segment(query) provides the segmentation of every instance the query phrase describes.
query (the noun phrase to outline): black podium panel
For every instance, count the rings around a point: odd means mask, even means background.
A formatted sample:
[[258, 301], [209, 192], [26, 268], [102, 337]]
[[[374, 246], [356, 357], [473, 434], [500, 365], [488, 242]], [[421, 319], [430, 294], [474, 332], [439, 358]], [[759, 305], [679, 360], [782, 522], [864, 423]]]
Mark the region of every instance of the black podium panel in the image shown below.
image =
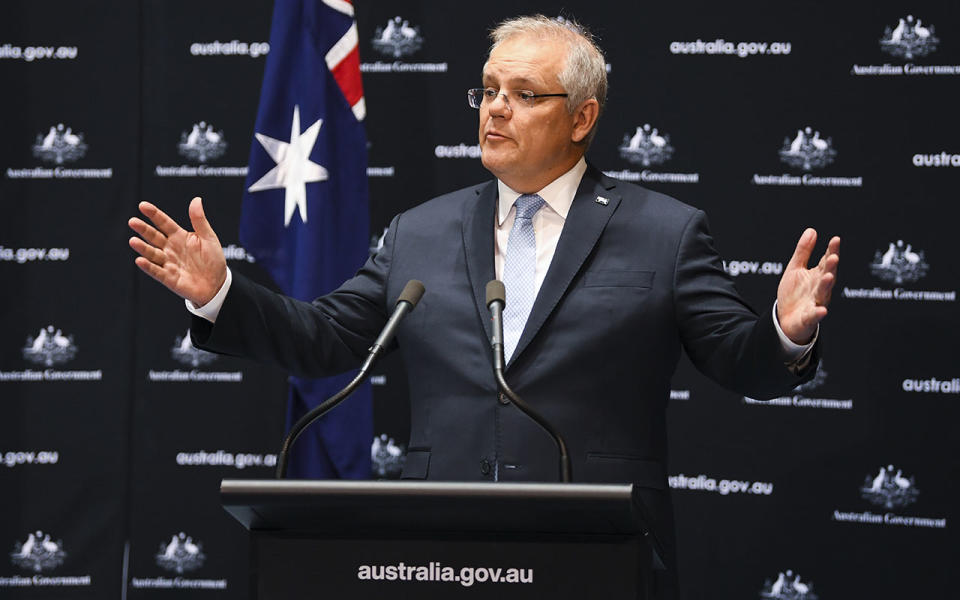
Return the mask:
[[261, 600], [288, 600], [327, 597], [356, 599], [409, 598], [550, 598], [558, 600], [569, 598], [648, 599], [653, 565], [660, 564], [656, 541], [650, 536], [643, 504], [631, 485], [591, 484], [223, 480], [220, 491], [225, 509], [249, 530], [253, 541], [250, 574], [251, 595]]
[[254, 535], [255, 597], [261, 600], [286, 599], [348, 598], [353, 599], [416, 598], [446, 600], [453, 598], [529, 599], [534, 598], [577, 598], [632, 599], [641, 598], [642, 570], [638, 569], [644, 548], [642, 542], [630, 538], [568, 541], [520, 541], [512, 538], [499, 541], [416, 539], [316, 539], [279, 537], [261, 533]]

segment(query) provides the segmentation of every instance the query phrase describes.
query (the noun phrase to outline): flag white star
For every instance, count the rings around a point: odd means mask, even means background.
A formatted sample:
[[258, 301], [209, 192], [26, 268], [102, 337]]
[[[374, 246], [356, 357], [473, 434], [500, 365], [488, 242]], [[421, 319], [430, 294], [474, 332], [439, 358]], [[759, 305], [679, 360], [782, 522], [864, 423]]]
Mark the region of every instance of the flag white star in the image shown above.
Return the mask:
[[285, 188], [284, 225], [288, 227], [295, 208], [299, 209], [301, 220], [307, 223], [306, 190], [306, 183], [328, 180], [328, 173], [325, 168], [309, 159], [323, 121], [319, 119], [304, 132], [300, 132], [299, 106], [294, 107], [289, 143], [258, 133], [254, 135], [277, 165], [247, 189], [250, 193], [270, 189]]

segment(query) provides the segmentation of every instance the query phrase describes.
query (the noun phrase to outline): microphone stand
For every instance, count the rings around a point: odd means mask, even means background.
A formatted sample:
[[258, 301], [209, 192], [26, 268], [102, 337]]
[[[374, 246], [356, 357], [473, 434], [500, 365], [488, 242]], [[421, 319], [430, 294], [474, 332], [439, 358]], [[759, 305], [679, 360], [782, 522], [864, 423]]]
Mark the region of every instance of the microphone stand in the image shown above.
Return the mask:
[[565, 441], [546, 419], [524, 401], [511, 389], [504, 376], [505, 363], [503, 343], [503, 332], [502, 313], [505, 302], [505, 291], [503, 283], [498, 280], [492, 280], [487, 284], [486, 291], [487, 305], [491, 313], [492, 326], [491, 346], [493, 350], [495, 379], [501, 392], [505, 395], [525, 414], [533, 420], [552, 437], [558, 449], [560, 460], [560, 473], [561, 481], [565, 483], [571, 483], [571, 467]]
[[411, 280], [406, 284], [397, 301], [394, 311], [375, 342], [370, 348], [367, 356], [358, 373], [348, 385], [316, 407], [309, 411], [294, 424], [284, 440], [279, 454], [276, 475], [276, 479], [284, 479], [286, 475], [290, 450], [301, 433], [310, 425], [344, 400], [357, 388], [367, 376], [373, 364], [391, 340], [404, 316], [416, 306], [424, 292], [424, 285], [419, 280]]

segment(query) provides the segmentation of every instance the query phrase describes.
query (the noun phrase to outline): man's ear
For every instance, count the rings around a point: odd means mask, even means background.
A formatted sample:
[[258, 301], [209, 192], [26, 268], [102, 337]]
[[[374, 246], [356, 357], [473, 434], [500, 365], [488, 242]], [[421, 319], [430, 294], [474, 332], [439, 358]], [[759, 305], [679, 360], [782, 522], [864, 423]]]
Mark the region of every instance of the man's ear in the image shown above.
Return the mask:
[[574, 126], [571, 138], [574, 143], [580, 143], [585, 139], [594, 126], [599, 116], [599, 102], [594, 98], [590, 98], [582, 103], [574, 112]]

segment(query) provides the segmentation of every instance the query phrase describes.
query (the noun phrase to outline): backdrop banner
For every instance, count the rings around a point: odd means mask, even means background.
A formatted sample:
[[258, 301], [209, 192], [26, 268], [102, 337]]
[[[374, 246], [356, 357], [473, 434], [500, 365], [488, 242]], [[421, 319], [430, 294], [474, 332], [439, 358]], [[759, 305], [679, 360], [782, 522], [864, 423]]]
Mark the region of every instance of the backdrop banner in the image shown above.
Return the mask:
[[[960, 86], [960, 5], [942, 0], [909, 5], [882, 0], [865, 8], [827, 3], [782, 3], [752, 10], [712, 3], [602, 3], [573, 0], [558, 14], [556, 4], [527, 0], [448, 5], [409, 0], [397, 3], [358, 2], [353, 11], [365, 109], [366, 203], [356, 257], [341, 278], [358, 269], [395, 215], [432, 197], [492, 178], [480, 163], [476, 112], [467, 105], [465, 90], [478, 85], [492, 26], [506, 17], [535, 12], [577, 19], [597, 33], [608, 63], [609, 101], [587, 158], [610, 176], [671, 195], [706, 212], [726, 270], [755, 309], [768, 312], [785, 266], [805, 226], [819, 230], [818, 256], [831, 234], [843, 237], [839, 280], [822, 331], [822, 362], [816, 378], [780, 398], [762, 402], [720, 389], [683, 359], [674, 377], [669, 412], [669, 479], [676, 513], [682, 597], [795, 599], [946, 597], [957, 543], [960, 443], [952, 430], [960, 415], [960, 366], [952, 338], [960, 325], [956, 190], [960, 181], [960, 120], [953, 116]], [[217, 487], [224, 477], [272, 477], [285, 423], [289, 374], [268, 365], [198, 351], [190, 343], [184, 303], [134, 267], [127, 221], [147, 199], [186, 225], [188, 200], [199, 195], [233, 269], [269, 286], [278, 285], [239, 238], [243, 191], [272, 166], [268, 151], [251, 144], [257, 133], [290, 143], [293, 108], [280, 129], [260, 130], [256, 120], [271, 42], [273, 3], [167, 0], [42, 3], [13, 0], [0, 8], [0, 105], [4, 145], [0, 146], [0, 303], [0, 598], [248, 598], [249, 584], [247, 533], [221, 509]], [[374, 373], [372, 430], [368, 418], [359, 455], [374, 479], [400, 476], [409, 426], [406, 380], [399, 356], [389, 355]], [[287, 83], [332, 85], [337, 79], [322, 69]], [[318, 106], [299, 106], [301, 135], [320, 117]], [[319, 263], [335, 258], [325, 246], [306, 259]], [[335, 148], [313, 155], [324, 169]], [[284, 189], [262, 193], [285, 205]], [[319, 135], [333, 130], [327, 113]], [[290, 222], [303, 220], [296, 204]]]

